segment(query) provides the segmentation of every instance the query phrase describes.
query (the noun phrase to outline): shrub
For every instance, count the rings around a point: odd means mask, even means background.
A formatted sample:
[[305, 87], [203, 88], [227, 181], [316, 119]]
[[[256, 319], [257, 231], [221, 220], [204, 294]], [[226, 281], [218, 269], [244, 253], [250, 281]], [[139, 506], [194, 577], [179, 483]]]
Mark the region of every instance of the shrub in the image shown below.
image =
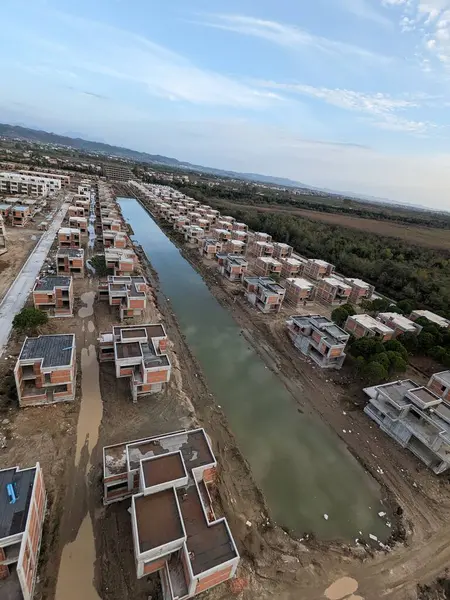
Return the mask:
[[13, 320], [13, 328], [20, 331], [28, 331], [32, 332], [36, 331], [39, 327], [45, 325], [48, 321], [48, 317], [47, 313], [33, 307], [27, 307], [29, 308], [24, 308], [17, 314], [15, 316]]

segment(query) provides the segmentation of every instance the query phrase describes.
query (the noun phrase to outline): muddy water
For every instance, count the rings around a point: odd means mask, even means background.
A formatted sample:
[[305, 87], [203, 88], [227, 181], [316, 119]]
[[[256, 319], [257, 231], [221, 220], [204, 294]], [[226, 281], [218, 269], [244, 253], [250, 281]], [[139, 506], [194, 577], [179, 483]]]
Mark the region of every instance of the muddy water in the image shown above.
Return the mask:
[[296, 402], [279, 380], [267, 367], [245, 340], [230, 313], [220, 305], [212, 295], [201, 277], [184, 258], [141, 205], [135, 199], [119, 199], [123, 214], [133, 227], [135, 240], [140, 243], [158, 274], [162, 292], [169, 301], [191, 348], [201, 366], [211, 389], [226, 415], [241, 450], [251, 466], [255, 479], [265, 494], [273, 519], [300, 535], [305, 531], [312, 531], [322, 539], [352, 539], [373, 533], [383, 540], [391, 533], [377, 513], [386, 510], [381, 504], [379, 487], [332, 432], [319, 421], [299, 413]]
[[[77, 443], [75, 461], [74, 486], [76, 494], [72, 502], [74, 506], [67, 506], [66, 511], [73, 514], [66, 515], [74, 521], [78, 515], [85, 513], [74, 540], [63, 548], [57, 584], [55, 600], [100, 600], [94, 585], [96, 550], [92, 523], [87, 507], [90, 487], [88, 481], [88, 472], [93, 463], [92, 453], [97, 443], [103, 412], [103, 407], [99, 383], [99, 368], [95, 344], [95, 325], [90, 319], [87, 324], [88, 335], [83, 321], [83, 330], [85, 337], [84, 346], [81, 351], [81, 403], [77, 427]], [[86, 306], [79, 309], [78, 317], [86, 319], [93, 314], [94, 292], [87, 292], [80, 297]]]

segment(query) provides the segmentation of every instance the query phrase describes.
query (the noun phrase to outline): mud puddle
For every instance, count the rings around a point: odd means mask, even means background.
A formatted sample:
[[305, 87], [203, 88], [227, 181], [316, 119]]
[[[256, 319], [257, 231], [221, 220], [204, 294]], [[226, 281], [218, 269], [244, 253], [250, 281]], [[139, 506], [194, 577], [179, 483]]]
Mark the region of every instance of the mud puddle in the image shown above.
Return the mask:
[[77, 315], [81, 318], [85, 318], [89, 317], [93, 315], [93, 306], [95, 298], [95, 294], [94, 290], [89, 292], [86, 292], [81, 295], [80, 299], [86, 306], [80, 308]]

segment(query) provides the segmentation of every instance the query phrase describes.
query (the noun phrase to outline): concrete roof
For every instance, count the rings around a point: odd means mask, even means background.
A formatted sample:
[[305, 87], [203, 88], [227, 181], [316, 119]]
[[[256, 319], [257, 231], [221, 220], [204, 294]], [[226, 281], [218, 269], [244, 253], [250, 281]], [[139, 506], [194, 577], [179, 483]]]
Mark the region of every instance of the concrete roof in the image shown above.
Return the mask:
[[391, 333], [394, 331], [391, 328], [369, 315], [365, 314], [360, 314], [358, 315], [354, 315], [350, 317], [353, 320], [365, 327], [369, 329], [375, 329], [381, 332], [386, 333]]
[[446, 328], [450, 327], [450, 321], [430, 311], [426, 310], [413, 310], [412, 315], [426, 318], [430, 321], [442, 327]]
[[56, 287], [69, 287], [72, 281], [72, 277], [62, 276], [45, 276], [38, 279], [34, 287], [34, 291], [52, 291]]
[[288, 278], [287, 280], [290, 284], [303, 289], [312, 289], [314, 286], [314, 284], [308, 280], [307, 280], [303, 278]]
[[71, 365], [72, 357], [72, 352], [75, 346], [75, 338], [74, 334], [62, 334], [60, 335], [42, 335], [36, 338], [27, 338], [24, 343], [19, 357], [19, 361], [42, 360], [42, 368], [66, 366]]
[[83, 258], [84, 256], [84, 249], [80, 248], [63, 248], [59, 247], [57, 251], [57, 256], [65, 256]]
[[397, 313], [389, 312], [379, 313], [378, 317], [384, 318], [392, 321], [396, 325], [403, 328], [411, 330], [416, 330], [416, 326], [413, 321], [402, 315]]
[[335, 277], [326, 277], [322, 280], [330, 285], [343, 288], [346, 289], [351, 289], [351, 286], [347, 284], [342, 280]]
[[[31, 498], [32, 490], [36, 472], [36, 468], [27, 469], [22, 471], [16, 467], [0, 471], [0, 539], [20, 533], [24, 532], [25, 530]], [[13, 484], [17, 496], [17, 500], [14, 504], [10, 504], [7, 489], [7, 484]]]

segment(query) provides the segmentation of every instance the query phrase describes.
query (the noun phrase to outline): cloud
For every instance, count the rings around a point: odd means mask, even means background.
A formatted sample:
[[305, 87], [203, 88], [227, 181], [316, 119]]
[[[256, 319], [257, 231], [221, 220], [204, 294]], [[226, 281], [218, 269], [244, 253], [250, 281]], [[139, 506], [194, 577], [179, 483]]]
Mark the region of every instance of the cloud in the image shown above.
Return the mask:
[[[51, 15], [56, 23], [63, 27], [67, 33], [65, 45], [58, 53], [51, 52], [46, 39], [42, 45], [37, 38], [35, 42], [40, 58], [53, 73], [71, 73], [80, 80], [80, 89], [89, 89], [94, 74], [96, 87], [101, 86], [101, 80], [114, 80], [138, 86], [149, 95], [176, 102], [246, 109], [262, 109], [280, 101], [281, 97], [273, 92], [257, 89], [235, 78], [202, 68], [181, 55], [140, 35], [116, 27], [91, 20], [53, 11]], [[82, 44], [78, 43], [82, 39]]]
[[[375, 10], [368, 0], [340, 0], [339, 6], [348, 12], [359, 18], [372, 21], [385, 28], [392, 28], [392, 24], [390, 20]], [[335, 0], [332, 0], [334, 5]]]
[[392, 61], [389, 57], [381, 55], [355, 45], [315, 35], [297, 27], [275, 21], [266, 20], [237, 14], [212, 14], [199, 23], [205, 26], [260, 38], [285, 48], [296, 51], [309, 47], [325, 55], [335, 55], [339, 57], [345, 56], [371, 62], [386, 63]]
[[370, 124], [385, 130], [422, 134], [435, 126], [431, 123], [406, 119], [396, 113], [407, 109], [418, 108], [429, 98], [423, 94], [411, 95], [405, 95], [397, 98], [387, 94], [380, 93], [370, 94], [346, 89], [319, 87], [301, 84], [279, 83], [268, 81], [261, 84], [270, 88], [288, 93], [288, 92], [317, 99], [342, 109], [364, 114], [371, 117]]

